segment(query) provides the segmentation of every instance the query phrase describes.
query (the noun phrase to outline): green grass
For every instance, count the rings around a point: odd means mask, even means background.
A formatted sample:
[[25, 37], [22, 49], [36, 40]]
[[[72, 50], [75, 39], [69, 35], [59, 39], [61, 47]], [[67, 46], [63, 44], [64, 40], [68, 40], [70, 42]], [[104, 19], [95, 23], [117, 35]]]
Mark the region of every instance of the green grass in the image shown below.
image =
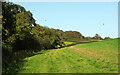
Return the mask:
[[64, 41], [65, 45], [70, 45], [76, 43], [74, 42], [65, 42]]
[[118, 45], [117, 43], [118, 39], [111, 39], [113, 40], [108, 40], [96, 42], [86, 44], [82, 44], [69, 47], [67, 47], [59, 49], [54, 49], [45, 51], [37, 52], [36, 55], [29, 57], [25, 58], [26, 61], [21, 69], [20, 71], [19, 69], [19, 73], [117, 73], [118, 71]]
[[64, 42], [66, 46], [68, 45], [75, 44], [83, 42], [91, 42], [89, 41], [84, 41], [72, 42], [68, 42], [66, 41]]

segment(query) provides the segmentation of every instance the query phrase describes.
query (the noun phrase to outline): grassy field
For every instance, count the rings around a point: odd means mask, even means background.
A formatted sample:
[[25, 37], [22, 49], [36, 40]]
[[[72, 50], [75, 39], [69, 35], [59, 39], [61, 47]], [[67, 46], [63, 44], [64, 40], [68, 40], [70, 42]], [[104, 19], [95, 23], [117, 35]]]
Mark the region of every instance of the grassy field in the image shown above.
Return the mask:
[[81, 44], [73, 46], [63, 48], [59, 49], [55, 49], [44, 51], [38, 52], [33, 56], [25, 58], [26, 61], [21, 69], [20, 71], [19, 69], [19, 73], [117, 73], [118, 71], [118, 39], [110, 39], [112, 40], [108, 40], [96, 42], [85, 44]]
[[75, 44], [83, 42], [91, 42], [89, 41], [84, 41], [72, 42], [68, 42], [66, 41], [64, 42], [66, 46], [68, 45]]
[[64, 41], [65, 45], [70, 45], [75, 43], [73, 42], [65, 42]]

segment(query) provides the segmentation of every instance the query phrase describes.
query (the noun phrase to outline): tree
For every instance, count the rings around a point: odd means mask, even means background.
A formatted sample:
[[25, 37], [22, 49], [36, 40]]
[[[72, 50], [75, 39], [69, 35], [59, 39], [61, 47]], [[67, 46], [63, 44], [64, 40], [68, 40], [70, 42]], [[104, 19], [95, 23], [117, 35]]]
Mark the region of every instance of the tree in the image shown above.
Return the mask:
[[99, 34], [95, 34], [95, 37], [94, 35], [93, 39], [102, 40], [102, 38]]
[[66, 33], [65, 31], [63, 35], [64, 41], [75, 41], [73, 42], [77, 41], [76, 42], [84, 39], [84, 37], [80, 32], [74, 31], [66, 31]]
[[109, 35], [108, 37], [105, 37], [104, 40], [110, 39]]

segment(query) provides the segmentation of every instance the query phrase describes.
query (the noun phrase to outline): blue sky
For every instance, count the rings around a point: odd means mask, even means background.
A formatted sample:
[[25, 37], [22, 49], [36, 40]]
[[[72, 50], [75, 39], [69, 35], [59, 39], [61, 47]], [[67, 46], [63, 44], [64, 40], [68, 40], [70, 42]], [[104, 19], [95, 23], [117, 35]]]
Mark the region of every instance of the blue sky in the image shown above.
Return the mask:
[[[118, 3], [116, 2], [13, 2], [25, 7], [25, 8], [33, 13], [33, 17], [36, 19], [36, 23], [37, 23], [43, 26], [48, 26], [50, 28], [60, 29], [64, 31], [72, 30], [74, 31], [78, 31], [84, 35], [85, 36], [94, 36], [97, 32], [101, 37], [109, 36], [113, 38], [119, 37], [118, 36]], [[104, 26], [103, 24], [104, 22]]]

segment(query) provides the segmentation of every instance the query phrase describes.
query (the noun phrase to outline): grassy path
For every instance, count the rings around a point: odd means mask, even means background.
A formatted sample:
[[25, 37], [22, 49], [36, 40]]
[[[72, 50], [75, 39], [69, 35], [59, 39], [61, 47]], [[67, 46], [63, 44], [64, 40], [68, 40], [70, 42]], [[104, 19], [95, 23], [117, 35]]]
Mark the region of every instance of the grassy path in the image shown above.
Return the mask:
[[24, 62], [24, 66], [22, 68], [19, 72], [20, 73], [117, 73], [118, 71], [118, 48], [117, 39], [113, 39], [115, 40], [108, 40], [104, 41], [96, 42], [85, 44], [77, 45], [69, 47], [65, 47], [65, 48], [49, 50], [42, 54], [37, 54], [31, 57], [28, 57], [24, 59], [28, 61], [26, 62]]

